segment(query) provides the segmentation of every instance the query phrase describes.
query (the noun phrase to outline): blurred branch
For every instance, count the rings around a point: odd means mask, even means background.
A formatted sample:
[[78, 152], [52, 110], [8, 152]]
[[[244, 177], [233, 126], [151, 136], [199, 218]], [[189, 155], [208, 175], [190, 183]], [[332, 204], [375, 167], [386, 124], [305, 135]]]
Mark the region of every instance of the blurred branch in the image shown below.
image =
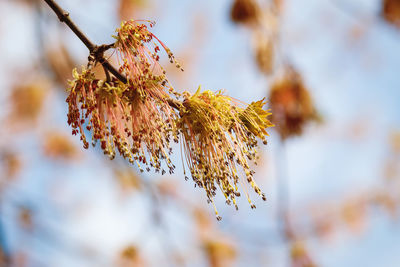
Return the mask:
[[[348, 2], [344, 3], [343, 1], [333, 0], [327, 0], [328, 4], [345, 15], [359, 23], [365, 23], [365, 21], [372, 22], [378, 22], [374, 20], [378, 19], [375, 16], [368, 14], [368, 12], [359, 8], [358, 6], [353, 6]], [[363, 22], [362, 20], [361, 22], [362, 17], [365, 17]]]
[[6, 241], [5, 233], [3, 225], [3, 214], [0, 210], [0, 265], [3, 266], [10, 266], [10, 257], [9, 252]]
[[286, 240], [292, 239], [293, 235], [291, 224], [289, 216], [289, 184], [287, 172], [287, 162], [285, 146], [285, 140], [281, 140], [279, 150], [280, 156], [276, 158], [280, 159], [278, 164], [277, 187], [277, 209], [278, 225], [283, 225], [281, 230], [283, 238]]

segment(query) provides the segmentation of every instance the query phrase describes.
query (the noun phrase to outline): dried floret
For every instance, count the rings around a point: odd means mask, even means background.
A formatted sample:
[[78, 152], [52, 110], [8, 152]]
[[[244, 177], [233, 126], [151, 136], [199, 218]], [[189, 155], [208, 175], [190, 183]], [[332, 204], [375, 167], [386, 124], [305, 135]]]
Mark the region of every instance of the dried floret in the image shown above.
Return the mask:
[[385, 20], [398, 28], [400, 28], [400, 2], [397, 0], [383, 0], [382, 3], [382, 7], [381, 14], [382, 16]]
[[306, 124], [311, 121], [319, 121], [320, 119], [312, 101], [311, 97], [299, 74], [292, 69], [288, 69], [282, 79], [276, 80], [273, 84], [270, 93], [269, 99], [271, 104], [272, 114], [272, 121], [276, 126], [276, 128], [282, 139], [285, 139], [292, 136], [301, 134]]
[[255, 36], [255, 43], [254, 48], [255, 60], [257, 64], [258, 69], [263, 73], [267, 75], [268, 75], [272, 74], [274, 70], [275, 58], [274, 52], [275, 46], [274, 40], [270, 36], [266, 35], [264, 31], [259, 31]]
[[231, 8], [231, 19], [234, 23], [251, 25], [257, 23], [258, 18], [260, 14], [259, 6], [255, 0], [234, 0], [234, 1]]

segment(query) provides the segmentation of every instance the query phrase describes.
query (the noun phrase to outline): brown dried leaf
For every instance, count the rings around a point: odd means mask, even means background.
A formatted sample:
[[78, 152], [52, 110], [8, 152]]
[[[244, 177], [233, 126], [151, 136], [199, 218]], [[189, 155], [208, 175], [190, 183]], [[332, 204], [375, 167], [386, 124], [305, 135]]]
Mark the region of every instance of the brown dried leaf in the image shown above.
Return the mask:
[[396, 0], [383, 0], [382, 5], [382, 9], [381, 14], [384, 19], [398, 28], [400, 28], [400, 1]]
[[231, 8], [231, 19], [234, 23], [246, 25], [250, 26], [253, 25], [257, 24], [259, 19], [260, 13], [260, 9], [256, 1], [252, 0], [234, 0], [234, 1]]
[[272, 112], [272, 117], [271, 119], [280, 135], [282, 140], [295, 135], [301, 135], [306, 124], [311, 121], [318, 121], [320, 120], [313, 103], [309, 92], [305, 86], [299, 74], [289, 67], [286, 71], [284, 77], [275, 81], [272, 86], [269, 97], [270, 105]]

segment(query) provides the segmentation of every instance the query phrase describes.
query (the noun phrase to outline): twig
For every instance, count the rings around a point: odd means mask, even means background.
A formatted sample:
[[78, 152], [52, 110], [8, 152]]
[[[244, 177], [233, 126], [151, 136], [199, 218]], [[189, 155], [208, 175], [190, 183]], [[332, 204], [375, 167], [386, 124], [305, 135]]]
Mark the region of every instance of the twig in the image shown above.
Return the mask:
[[106, 81], [109, 82], [111, 81], [111, 79], [109, 71], [103, 66], [104, 71], [106, 76]]
[[89, 50], [91, 55], [93, 55], [98, 62], [99, 62], [118, 79], [125, 83], [127, 82], [127, 78], [120, 73], [105, 59], [103, 55], [105, 51], [113, 47], [115, 44], [103, 45], [97, 46], [87, 37], [71, 19], [68, 12], [61, 8], [55, 1], [51, 0], [44, 0], [55, 13], [61, 22], [65, 23], [75, 34], [85, 45]]
[[[101, 63], [104, 69], [108, 71], [112, 74], [119, 80], [124, 83], [127, 83], [128, 79], [122, 74], [110, 63], [104, 58], [104, 52], [110, 48], [114, 47], [114, 44], [102, 45], [98, 46], [93, 43], [78, 27], [71, 19], [68, 12], [63, 9], [53, 0], [44, 0], [49, 6], [56, 14], [60, 21], [66, 24], [85, 45], [90, 51], [90, 56], [93, 56], [97, 62]], [[170, 106], [174, 108], [179, 110], [182, 105], [179, 101], [169, 98], [167, 101]]]
[[278, 164], [278, 171], [277, 190], [277, 194], [278, 200], [277, 198], [278, 205], [277, 207], [278, 225], [281, 224], [281, 231], [282, 235], [285, 240], [291, 240], [293, 237], [293, 233], [290, 219], [289, 198], [290, 194], [289, 193], [289, 188], [287, 170], [286, 162], [287, 162], [285, 146], [285, 142], [283, 139], [280, 144], [279, 150], [280, 154], [278, 158], [280, 161]]
[[56, 14], [61, 22], [64, 22], [86, 46], [89, 50], [91, 52], [94, 50], [95, 46], [89, 39], [75, 24], [69, 17], [69, 13], [61, 8], [55, 1], [51, 0], [44, 0]]

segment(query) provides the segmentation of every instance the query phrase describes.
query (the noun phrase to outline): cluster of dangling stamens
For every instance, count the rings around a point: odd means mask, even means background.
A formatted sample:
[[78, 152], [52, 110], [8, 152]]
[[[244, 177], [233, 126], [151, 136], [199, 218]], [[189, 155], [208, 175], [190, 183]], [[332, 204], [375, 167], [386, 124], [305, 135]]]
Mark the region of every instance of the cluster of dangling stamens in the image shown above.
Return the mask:
[[213, 203], [213, 199], [216, 195], [218, 188], [223, 192], [228, 205], [232, 203], [237, 209], [236, 197], [240, 196], [239, 187], [243, 189], [252, 208], [256, 207], [251, 201], [243, 180], [240, 174], [244, 174], [247, 181], [258, 195], [267, 200], [253, 179], [254, 171], [249, 168], [249, 161], [255, 161], [258, 157], [256, 148], [258, 143], [257, 136], [265, 141], [265, 128], [272, 126], [267, 118], [269, 113], [260, 108], [265, 104], [263, 100], [249, 105], [244, 109], [234, 104], [233, 99], [219, 92], [215, 93], [207, 90], [201, 93], [199, 89], [194, 95], [184, 94], [183, 108], [180, 113], [178, 125], [182, 136], [186, 163], [197, 186], [205, 190], [209, 201]]
[[[254, 171], [250, 169], [249, 162], [257, 159], [257, 137], [265, 142], [266, 128], [273, 126], [268, 119], [270, 113], [262, 108], [265, 104], [264, 100], [252, 103], [243, 109], [231, 98], [219, 92], [199, 91], [192, 95], [186, 92], [181, 95], [175, 91], [166, 77], [166, 73], [159, 63], [160, 44], [166, 52], [171, 62], [176, 64], [176, 67], [182, 69], [169, 49], [154, 35], [149, 31], [146, 24], [139, 24], [135, 21], [129, 21], [122, 24], [117, 33], [115, 47], [120, 65], [119, 71], [126, 76], [128, 82], [124, 83], [114, 78], [103, 80], [96, 79], [92, 67], [83, 68], [81, 72], [73, 71], [74, 80], [70, 82], [69, 94], [67, 101], [69, 105], [68, 122], [72, 127], [72, 134], [80, 134], [84, 147], [90, 147], [85, 134], [91, 131], [93, 147], [99, 142], [104, 153], [113, 159], [117, 152], [132, 163], [136, 163], [141, 171], [153, 169], [163, 174], [167, 172], [172, 173], [175, 167], [169, 157], [172, 152], [170, 144], [172, 140], [177, 143], [182, 139], [181, 145], [185, 154], [184, 166], [187, 166], [196, 185], [206, 191], [208, 200], [212, 203], [218, 189], [222, 191], [228, 204], [232, 203], [237, 208], [236, 197], [240, 196], [239, 187], [244, 191], [252, 208], [256, 208], [249, 198], [243, 175], [254, 191], [265, 200], [265, 196], [255, 182], [253, 178]], [[171, 106], [172, 96], [176, 99]], [[216, 210], [217, 218], [220, 218]]]
[[[170, 111], [170, 106], [164, 102], [150, 97], [146, 91], [134, 89], [131, 85], [115, 80], [107, 82], [95, 79], [94, 74], [89, 70], [84, 69], [81, 74], [75, 73], [75, 79], [71, 84], [70, 93], [67, 99], [69, 104], [68, 123], [73, 127], [72, 134], [80, 133], [85, 148], [89, 148], [89, 143], [86, 138], [85, 129], [92, 132], [92, 146], [100, 141], [100, 146], [106, 155], [113, 159], [117, 152], [132, 163], [136, 163], [142, 172], [142, 163], [149, 172], [150, 167], [163, 174], [168, 170], [171, 174], [175, 167], [169, 158], [171, 151], [170, 142], [172, 138], [177, 141], [174, 113]], [[163, 160], [167, 169], [164, 169]]]

